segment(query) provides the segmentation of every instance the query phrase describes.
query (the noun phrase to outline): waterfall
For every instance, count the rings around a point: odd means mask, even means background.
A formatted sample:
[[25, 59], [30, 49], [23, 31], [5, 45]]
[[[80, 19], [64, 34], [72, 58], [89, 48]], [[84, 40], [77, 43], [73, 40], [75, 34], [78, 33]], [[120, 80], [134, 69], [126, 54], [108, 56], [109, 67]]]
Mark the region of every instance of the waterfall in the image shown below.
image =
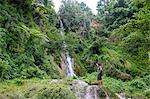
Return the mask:
[[[65, 54], [65, 56], [66, 60], [65, 58], [66, 62], [65, 61], [66, 69], [66, 76], [76, 77], [74, 76], [76, 76], [73, 69], [73, 59], [70, 57], [69, 52], [64, 52]], [[62, 37], [63, 41], [62, 40], [63, 46], [64, 51], [65, 50], [67, 46], [64, 39], [64, 28], [62, 20], [59, 18], [61, 30], [60, 33]]]

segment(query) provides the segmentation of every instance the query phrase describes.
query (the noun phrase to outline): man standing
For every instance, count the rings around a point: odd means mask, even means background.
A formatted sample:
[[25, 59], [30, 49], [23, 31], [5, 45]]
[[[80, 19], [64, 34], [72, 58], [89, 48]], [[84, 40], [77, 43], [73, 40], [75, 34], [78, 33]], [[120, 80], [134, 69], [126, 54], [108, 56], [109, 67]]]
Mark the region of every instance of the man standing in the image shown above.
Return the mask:
[[97, 67], [98, 77], [97, 76], [98, 84], [101, 85], [102, 85], [102, 64], [98, 62], [96, 63]]

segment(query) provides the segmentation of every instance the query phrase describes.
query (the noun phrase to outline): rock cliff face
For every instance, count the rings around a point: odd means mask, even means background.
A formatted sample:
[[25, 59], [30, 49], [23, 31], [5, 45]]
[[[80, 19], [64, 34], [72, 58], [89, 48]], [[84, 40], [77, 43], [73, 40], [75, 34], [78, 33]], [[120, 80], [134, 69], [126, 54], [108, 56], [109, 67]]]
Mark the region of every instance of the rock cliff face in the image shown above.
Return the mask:
[[100, 93], [100, 88], [96, 85], [89, 85], [86, 83], [80, 80], [76, 80], [72, 82], [72, 88], [75, 94], [78, 98], [79, 99], [100, 99], [99, 96], [100, 98], [99, 91]]

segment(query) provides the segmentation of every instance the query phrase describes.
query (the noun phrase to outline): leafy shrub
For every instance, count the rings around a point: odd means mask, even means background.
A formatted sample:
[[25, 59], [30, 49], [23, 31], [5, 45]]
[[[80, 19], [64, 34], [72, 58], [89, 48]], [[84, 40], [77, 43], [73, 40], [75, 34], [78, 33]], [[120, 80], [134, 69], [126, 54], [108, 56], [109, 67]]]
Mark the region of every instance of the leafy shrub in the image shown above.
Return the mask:
[[141, 80], [144, 81], [147, 86], [150, 86], [150, 75], [149, 75], [145, 77]]
[[9, 75], [11, 68], [11, 67], [8, 63], [7, 61], [2, 61], [4, 60], [0, 59], [0, 80], [7, 79], [9, 79], [10, 76]]
[[43, 78], [47, 77], [46, 73], [38, 68], [39, 67], [35, 67], [29, 66], [30, 67], [23, 68], [20, 74], [21, 78], [25, 79], [29, 79], [34, 77]]
[[134, 88], [138, 89], [142, 89], [145, 88], [146, 84], [141, 80], [133, 80], [130, 85], [131, 86]]
[[104, 79], [104, 86], [109, 89], [113, 92], [115, 93], [122, 92], [125, 90], [124, 86], [126, 85], [120, 80], [118, 80], [108, 77]]
[[41, 92], [40, 93], [38, 96], [38, 99], [76, 99], [75, 95], [74, 94], [68, 87], [68, 86], [57, 84], [58, 85], [53, 85], [49, 88], [45, 89]]
[[150, 98], [150, 89], [146, 89], [143, 94], [149, 98]]

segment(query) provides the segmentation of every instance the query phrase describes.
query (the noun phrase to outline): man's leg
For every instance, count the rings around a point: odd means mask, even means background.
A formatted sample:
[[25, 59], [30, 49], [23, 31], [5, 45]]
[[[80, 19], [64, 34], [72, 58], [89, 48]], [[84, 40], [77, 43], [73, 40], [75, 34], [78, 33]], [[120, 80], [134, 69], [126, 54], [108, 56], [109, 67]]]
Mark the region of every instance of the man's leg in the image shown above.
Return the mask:
[[98, 85], [102, 85], [103, 84], [101, 79], [100, 81], [99, 79], [98, 84]]

